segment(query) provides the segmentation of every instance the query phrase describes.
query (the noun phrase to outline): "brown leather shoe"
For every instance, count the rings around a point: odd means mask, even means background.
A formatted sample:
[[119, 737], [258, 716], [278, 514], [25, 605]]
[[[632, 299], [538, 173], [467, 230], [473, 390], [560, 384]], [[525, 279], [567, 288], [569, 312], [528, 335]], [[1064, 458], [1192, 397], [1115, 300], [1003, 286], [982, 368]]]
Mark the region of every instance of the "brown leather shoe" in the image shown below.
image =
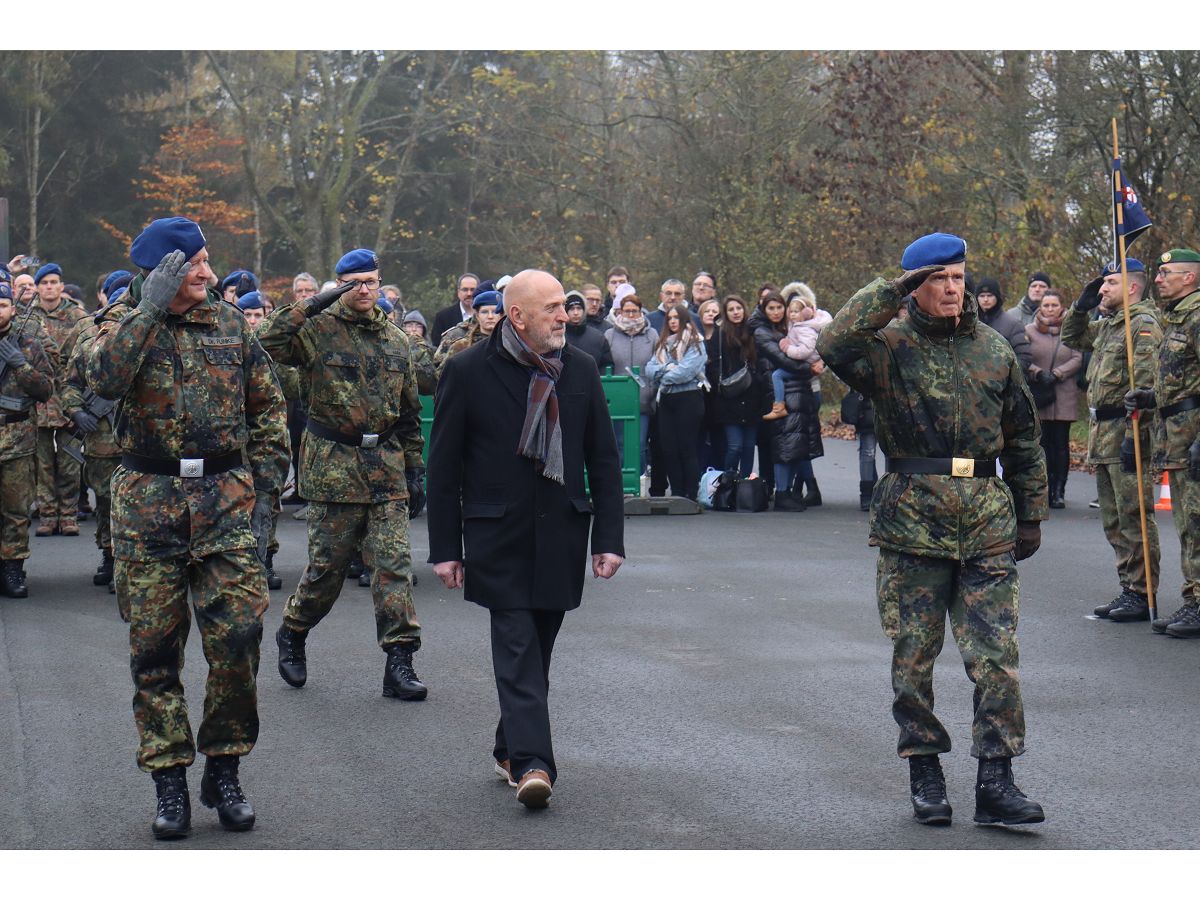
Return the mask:
[[508, 759], [500, 761], [494, 761], [494, 770], [496, 775], [506, 781], [509, 787], [516, 788], [519, 784], [512, 778], [511, 769], [511, 763]]
[[35, 531], [35, 536], [49, 536], [55, 533], [58, 523], [57, 518], [40, 518], [38, 527]]
[[59, 531], [62, 535], [69, 536], [79, 536], [80, 531], [76, 517], [59, 519]]
[[552, 793], [552, 787], [549, 775], [544, 770], [533, 769], [526, 772], [521, 778], [517, 790], [517, 800], [528, 808], [533, 809], [545, 808], [548, 804]]

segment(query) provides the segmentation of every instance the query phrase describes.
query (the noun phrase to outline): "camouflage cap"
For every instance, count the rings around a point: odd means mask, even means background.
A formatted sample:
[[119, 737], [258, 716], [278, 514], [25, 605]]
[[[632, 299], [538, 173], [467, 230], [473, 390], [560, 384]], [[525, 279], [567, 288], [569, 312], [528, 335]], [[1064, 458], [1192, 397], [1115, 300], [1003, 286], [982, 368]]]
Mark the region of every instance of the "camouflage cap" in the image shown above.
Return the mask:
[[1200, 254], [1190, 249], [1182, 248], [1175, 248], [1163, 253], [1159, 259], [1159, 263], [1181, 262], [1196, 263], [1200, 263]]

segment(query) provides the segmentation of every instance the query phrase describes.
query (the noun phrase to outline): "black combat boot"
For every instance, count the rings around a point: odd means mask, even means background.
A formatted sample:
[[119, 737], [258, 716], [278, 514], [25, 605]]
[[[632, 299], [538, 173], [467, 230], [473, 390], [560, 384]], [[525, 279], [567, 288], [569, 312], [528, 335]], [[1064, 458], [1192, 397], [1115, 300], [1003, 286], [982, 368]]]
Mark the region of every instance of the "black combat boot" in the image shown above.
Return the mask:
[[1153, 632], [1160, 634], [1165, 634], [1168, 627], [1178, 621], [1188, 613], [1190, 606], [1185, 600], [1185, 604], [1170, 615], [1165, 617], [1160, 616], [1151, 623]]
[[166, 769], [158, 770], [152, 773], [155, 784], [157, 799], [156, 816], [152, 824], [152, 831], [156, 839], [161, 840], [185, 837], [190, 830], [191, 809], [186, 777], [186, 768], [180, 764]]
[[1122, 591], [1112, 600], [1097, 606], [1093, 609], [1093, 614], [1100, 618], [1107, 618], [1110, 612], [1115, 608], [1121, 604], [1126, 592], [1129, 589], [1122, 585]]
[[285, 682], [294, 687], [302, 687], [306, 682], [307, 676], [305, 643], [307, 632], [300, 632], [289, 628], [282, 623], [276, 634], [276, 640], [279, 652], [278, 671]]
[[1056, 476], [1051, 476], [1048, 480], [1048, 499], [1050, 508], [1059, 509], [1064, 508], [1063, 493], [1064, 488], [1062, 480]]
[[23, 598], [28, 597], [28, 591], [25, 582], [25, 577], [23, 569], [23, 560], [3, 560], [0, 572], [0, 593], [11, 598]]
[[776, 490], [774, 498], [774, 511], [805, 511], [805, 506], [798, 493], [782, 490]]
[[860, 511], [869, 511], [870, 509], [873, 496], [873, 492], [876, 481], [872, 480], [868, 481], [860, 481]]
[[415, 701], [425, 700], [428, 688], [420, 681], [413, 668], [412, 657], [415, 648], [407, 644], [398, 644], [388, 649], [383, 682], [383, 696]]
[[981, 824], [1015, 825], [1040, 823], [1044, 821], [1044, 812], [1040, 805], [1030, 800], [1018, 789], [1013, 780], [1010, 758], [1003, 757], [990, 759], [980, 758], [976, 789], [976, 807], [974, 822]]
[[358, 585], [361, 587], [365, 587], [369, 588], [371, 584], [372, 570], [364, 565], [363, 571], [358, 578]]
[[361, 553], [356, 553], [347, 570], [346, 579], [356, 579], [363, 573], [364, 565], [362, 558]]
[[112, 554], [110, 550], [104, 550], [102, 553], [102, 561], [98, 567], [93, 578], [93, 584], [97, 586], [102, 586], [110, 584], [113, 578], [114, 570], [114, 562]]
[[911, 796], [915, 818], [920, 824], [937, 825], [951, 825], [952, 809], [947, 798], [945, 778], [937, 755], [921, 755], [909, 757]]
[[1107, 618], [1114, 622], [1148, 621], [1150, 617], [1147, 595], [1139, 594], [1127, 588], [1118, 599], [1118, 604], [1110, 608]]
[[1179, 612], [1173, 621], [1165, 628], [1165, 633], [1170, 636], [1180, 638], [1190, 638], [1200, 636], [1200, 607], [1194, 606], [1185, 606]]
[[804, 484], [806, 491], [803, 497], [803, 501], [806, 507], [818, 507], [822, 505], [822, 500], [818, 484], [815, 478], [804, 479]]
[[238, 779], [239, 756], [214, 756], [207, 758], [202, 779], [200, 799], [204, 806], [216, 809], [222, 826], [228, 831], [247, 831], [254, 827], [255, 815], [252, 807], [245, 797]]
[[273, 562], [274, 554], [269, 552], [265, 565], [266, 576], [269, 590], [279, 590], [282, 586], [282, 580], [276, 573], [273, 567]]

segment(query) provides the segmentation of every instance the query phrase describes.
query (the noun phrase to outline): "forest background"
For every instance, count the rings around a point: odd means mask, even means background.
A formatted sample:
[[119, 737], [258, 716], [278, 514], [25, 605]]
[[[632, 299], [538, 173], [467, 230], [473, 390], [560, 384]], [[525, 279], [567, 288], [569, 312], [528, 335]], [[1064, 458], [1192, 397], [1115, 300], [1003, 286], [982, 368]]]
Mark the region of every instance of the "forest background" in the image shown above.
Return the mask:
[[569, 288], [602, 280], [609, 265], [624, 264], [650, 301], [664, 279], [712, 271], [721, 293], [753, 294], [761, 282], [807, 281], [832, 310], [876, 273], [896, 272], [900, 250], [918, 233], [945, 229], [967, 238], [973, 274], [998, 276], [1010, 304], [1021, 297], [1029, 271], [1045, 270], [1072, 295], [1111, 255], [1110, 193], [1111, 117], [1118, 118], [1125, 173], [1155, 224], [1132, 253], [1147, 261], [1167, 247], [1195, 243], [1194, 179], [1200, 160], [1200, 53], [1193, 51], [293, 51], [34, 51], [0, 52], [0, 195], [9, 199], [11, 250], [53, 259], [91, 296], [96, 276], [127, 264], [128, 241], [153, 217], [182, 213], [202, 223], [218, 272], [251, 267], [281, 300], [301, 269], [325, 278], [344, 249], [368, 245], [380, 254], [384, 279], [403, 287], [406, 305], [430, 313], [450, 302], [455, 275], [466, 270], [491, 278], [533, 265], [555, 272]]

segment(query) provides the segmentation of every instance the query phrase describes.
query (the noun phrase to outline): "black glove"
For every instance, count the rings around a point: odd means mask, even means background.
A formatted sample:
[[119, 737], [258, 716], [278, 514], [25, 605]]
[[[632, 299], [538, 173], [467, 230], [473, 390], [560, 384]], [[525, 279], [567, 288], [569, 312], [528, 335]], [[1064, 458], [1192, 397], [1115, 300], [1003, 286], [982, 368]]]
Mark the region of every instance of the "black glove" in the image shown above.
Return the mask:
[[413, 518], [419, 515], [425, 506], [426, 494], [424, 485], [425, 467], [413, 467], [405, 469], [405, 475], [408, 491], [408, 503], [409, 517]]
[[1050, 385], [1055, 383], [1056, 380], [1053, 373], [1043, 370], [1036, 375], [1036, 381], [1042, 384]]
[[1036, 553], [1040, 546], [1040, 523], [1036, 521], [1017, 521], [1017, 538], [1015, 550], [1015, 557], [1018, 561], [1026, 559]]
[[1200, 437], [1190, 445], [1189, 456], [1189, 461], [1188, 476], [1193, 481], [1200, 481]]
[[27, 360], [13, 336], [9, 335], [0, 341], [0, 359], [13, 369], [18, 369], [28, 364]]
[[1120, 446], [1120, 461], [1121, 469], [1124, 473], [1131, 474], [1136, 474], [1136, 464], [1134, 442], [1132, 435], [1126, 435], [1123, 440]]
[[269, 551], [271, 522], [273, 510], [273, 500], [269, 495], [259, 494], [256, 498], [251, 520], [251, 530], [257, 542], [256, 554], [265, 566]]
[[1074, 308], [1083, 311], [1090, 311], [1098, 307], [1101, 301], [1099, 290], [1104, 280], [1104, 275], [1094, 279], [1087, 284], [1075, 302]]
[[98, 418], [87, 410], [81, 409], [73, 413], [70, 417], [80, 431], [85, 434], [91, 434], [98, 430]]
[[1127, 414], [1131, 414], [1138, 409], [1151, 409], [1157, 407], [1156, 398], [1153, 389], [1147, 388], [1137, 388], [1126, 393], [1124, 397], [1124, 403]]
[[929, 276], [937, 272], [942, 271], [947, 267], [940, 265], [922, 267], [892, 280], [891, 285], [902, 296], [906, 296], [921, 286]]
[[187, 261], [182, 251], [174, 250], [163, 257], [159, 264], [144, 280], [141, 290], [141, 300], [165, 312], [178, 291], [180, 286], [190, 270], [191, 266]]
[[319, 313], [331, 306], [340, 296], [358, 287], [357, 283], [352, 280], [342, 285], [331, 288], [315, 295], [304, 303], [303, 308], [306, 317], [310, 317]]

